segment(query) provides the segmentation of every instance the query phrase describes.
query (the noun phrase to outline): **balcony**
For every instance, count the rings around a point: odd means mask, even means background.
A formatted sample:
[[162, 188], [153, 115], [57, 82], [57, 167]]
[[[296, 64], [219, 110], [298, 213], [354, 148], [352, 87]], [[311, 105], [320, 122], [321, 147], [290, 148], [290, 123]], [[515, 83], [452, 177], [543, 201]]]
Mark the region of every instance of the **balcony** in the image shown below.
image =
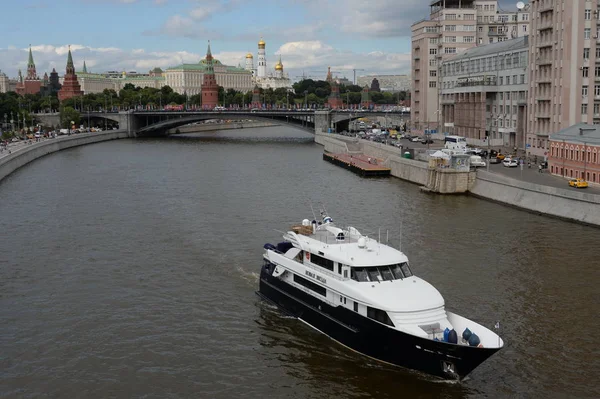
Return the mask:
[[550, 77], [541, 77], [537, 79], [537, 83], [540, 84], [551, 84], [552, 82], [552, 78]]
[[421, 59], [420, 55], [415, 55], [413, 59], [416, 61], [420, 60]]
[[599, 82], [600, 82], [600, 76], [595, 76], [594, 79], [594, 81]]
[[517, 101], [517, 105], [519, 106], [523, 106], [527, 105], [527, 99], [525, 98], [521, 98], [523, 99], [518, 99]]
[[535, 115], [536, 118], [541, 119], [550, 119], [551, 117], [549, 112], [536, 112]]
[[554, 10], [554, 5], [552, 2], [548, 2], [545, 4], [541, 4], [539, 7], [538, 12], [542, 13], [552, 11]]
[[537, 60], [536, 60], [535, 64], [538, 66], [552, 65], [553, 64], [553, 60], [549, 58], [541, 58]]
[[552, 47], [554, 43], [550, 40], [545, 40], [547, 41], [541, 41], [536, 44], [536, 47], [540, 49], [542, 48], [551, 47]]
[[507, 32], [500, 32], [492, 31], [488, 31], [488, 36], [505, 36], [509, 33]]

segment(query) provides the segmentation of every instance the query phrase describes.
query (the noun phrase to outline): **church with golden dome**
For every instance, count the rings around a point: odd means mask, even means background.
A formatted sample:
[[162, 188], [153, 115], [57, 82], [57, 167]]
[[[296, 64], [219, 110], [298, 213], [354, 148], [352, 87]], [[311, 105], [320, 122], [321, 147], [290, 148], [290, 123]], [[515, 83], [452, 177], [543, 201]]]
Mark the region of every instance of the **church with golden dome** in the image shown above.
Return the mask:
[[252, 53], [248, 53], [246, 56], [245, 69], [253, 73], [253, 80], [254, 84], [261, 88], [266, 89], [271, 88], [273, 89], [284, 88], [292, 92], [292, 83], [287, 73], [285, 73], [282, 61], [280, 56], [272, 72], [267, 72], [266, 47], [265, 41], [261, 38], [258, 44], [257, 64], [254, 66], [254, 57]]

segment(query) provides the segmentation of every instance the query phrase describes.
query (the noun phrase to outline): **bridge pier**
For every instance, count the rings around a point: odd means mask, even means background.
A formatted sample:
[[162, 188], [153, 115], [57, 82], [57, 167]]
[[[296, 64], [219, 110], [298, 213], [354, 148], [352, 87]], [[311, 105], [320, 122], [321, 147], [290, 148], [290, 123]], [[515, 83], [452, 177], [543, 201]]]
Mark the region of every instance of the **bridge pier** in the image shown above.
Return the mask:
[[315, 134], [327, 133], [329, 128], [332, 126], [332, 122], [331, 111], [315, 111], [314, 118]]

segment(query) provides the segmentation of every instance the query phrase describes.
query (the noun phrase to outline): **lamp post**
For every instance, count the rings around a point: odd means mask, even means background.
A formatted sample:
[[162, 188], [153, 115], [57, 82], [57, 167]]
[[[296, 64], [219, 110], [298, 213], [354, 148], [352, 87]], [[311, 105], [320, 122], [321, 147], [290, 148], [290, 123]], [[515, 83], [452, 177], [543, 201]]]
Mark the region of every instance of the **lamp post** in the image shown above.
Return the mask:
[[305, 109], [308, 108], [307, 97], [308, 91], [306, 90], [304, 91], [305, 97], [305, 107], [304, 107]]
[[107, 106], [107, 99], [105, 95], [104, 100], [105, 100], [104, 104], [105, 102], [104, 106], [105, 105], [104, 109], [105, 117], [105, 132], [107, 129], [107, 108], [106, 110]]
[[162, 111], [162, 92], [159, 92], [159, 100], [160, 108]]

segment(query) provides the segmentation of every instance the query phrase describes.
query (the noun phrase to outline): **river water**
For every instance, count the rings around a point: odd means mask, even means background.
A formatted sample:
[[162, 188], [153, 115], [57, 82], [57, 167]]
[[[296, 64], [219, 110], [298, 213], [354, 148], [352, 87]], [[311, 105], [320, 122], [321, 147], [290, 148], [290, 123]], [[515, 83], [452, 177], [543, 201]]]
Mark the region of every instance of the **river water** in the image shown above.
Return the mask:
[[[32, 162], [0, 183], [0, 397], [139, 397], [276, 398], [517, 397], [600, 397], [598, 337], [600, 230], [547, 218], [465, 196], [434, 196], [421, 193], [417, 186], [395, 179], [364, 179], [321, 160], [322, 148], [311, 142], [308, 133], [279, 127], [230, 131], [158, 140], [120, 140], [66, 150]], [[324, 204], [334, 218], [398, 244], [411, 260], [413, 272], [431, 282], [445, 296], [447, 308], [490, 327], [498, 321], [506, 347], [479, 367], [462, 383], [445, 382], [417, 373], [380, 364], [349, 351], [296, 320], [284, 317], [256, 296], [263, 243], [278, 241], [281, 231], [311, 215], [310, 204]]]

